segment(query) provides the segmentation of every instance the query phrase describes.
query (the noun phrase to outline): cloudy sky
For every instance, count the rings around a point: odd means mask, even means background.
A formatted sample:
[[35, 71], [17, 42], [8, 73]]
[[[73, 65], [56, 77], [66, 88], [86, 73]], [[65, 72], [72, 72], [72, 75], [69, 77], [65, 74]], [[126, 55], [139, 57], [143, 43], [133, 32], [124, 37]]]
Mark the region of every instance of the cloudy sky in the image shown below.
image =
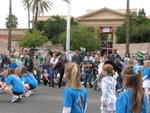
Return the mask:
[[[126, 8], [126, 0], [71, 0], [71, 4], [72, 12], [71, 10], [72, 15], [76, 17], [85, 14], [87, 9], [100, 9], [104, 7], [106, 7], [114, 9], [121, 9]], [[19, 23], [18, 28], [27, 28], [27, 11], [24, 10], [24, 8], [21, 3], [21, 0], [12, 0], [13, 3], [12, 10], [13, 8], [12, 13], [14, 14], [18, 17], [18, 21]], [[67, 13], [67, 4], [62, 0], [52, 0], [54, 4], [51, 10], [47, 13], [45, 13], [45, 16], [52, 15], [66, 15]], [[8, 15], [9, 0], [1, 0], [0, 3], [0, 28], [5, 28], [5, 24], [6, 20], [5, 19]], [[149, 8], [150, 1], [148, 0], [130, 0], [130, 8], [139, 8], [137, 9], [144, 8], [145, 10], [147, 15], [150, 15], [150, 6]]]

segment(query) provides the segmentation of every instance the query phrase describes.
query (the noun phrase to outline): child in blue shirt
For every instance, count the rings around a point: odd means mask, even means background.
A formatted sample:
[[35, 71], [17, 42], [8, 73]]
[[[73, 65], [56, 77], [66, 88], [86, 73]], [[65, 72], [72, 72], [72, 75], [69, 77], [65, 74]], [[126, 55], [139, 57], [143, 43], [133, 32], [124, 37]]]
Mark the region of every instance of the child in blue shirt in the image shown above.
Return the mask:
[[146, 95], [148, 99], [149, 104], [150, 106], [150, 95], [149, 97], [150, 93], [150, 61], [149, 60], [145, 60], [144, 62], [143, 73], [142, 75], [143, 79], [143, 87], [145, 90]]
[[65, 72], [66, 88], [64, 90], [64, 95], [63, 108], [63, 112], [61, 113], [84, 113], [86, 112], [87, 102], [87, 93], [85, 88], [81, 85], [80, 80], [80, 74], [81, 76], [79, 65], [78, 67], [76, 63], [70, 63], [66, 64], [65, 68]]
[[9, 68], [13, 69], [14, 71], [16, 67], [17, 69], [17, 65], [14, 59], [11, 59], [11, 63], [9, 64]]
[[7, 83], [3, 85], [0, 89], [0, 91], [3, 90], [7, 93], [9, 94], [13, 94], [12, 101], [11, 100], [12, 103], [20, 101], [22, 98], [22, 94], [23, 94], [25, 90], [24, 85], [23, 85], [19, 76], [14, 74], [14, 70], [10, 69], [8, 69], [8, 75], [7, 73], [8, 76], [6, 82]]
[[127, 89], [124, 92], [120, 93], [117, 99], [116, 106], [116, 113], [149, 113], [148, 110], [148, 106], [147, 99], [145, 95], [144, 91], [142, 87], [142, 77], [139, 67], [138, 67], [135, 65], [129, 65], [125, 67], [122, 73], [123, 81], [123, 82], [125, 85]]
[[0, 82], [6, 83], [5, 82], [7, 78], [6, 75], [5, 71], [6, 73], [6, 70], [2, 70], [0, 73]]
[[31, 95], [29, 94], [34, 94], [34, 91], [33, 90], [38, 87], [38, 82], [34, 76], [27, 71], [27, 68], [23, 67], [21, 71], [21, 72], [23, 76], [21, 76], [22, 81], [23, 81], [26, 86], [25, 86], [27, 89], [28, 90], [25, 95], [27, 97]]

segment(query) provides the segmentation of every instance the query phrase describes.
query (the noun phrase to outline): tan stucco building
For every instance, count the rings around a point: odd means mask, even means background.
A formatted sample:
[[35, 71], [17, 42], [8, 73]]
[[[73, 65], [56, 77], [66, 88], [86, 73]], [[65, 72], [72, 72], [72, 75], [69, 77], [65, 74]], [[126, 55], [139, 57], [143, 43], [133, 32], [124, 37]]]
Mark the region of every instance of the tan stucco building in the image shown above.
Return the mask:
[[[102, 39], [102, 50], [104, 53], [108, 53], [112, 52], [112, 48], [116, 48], [123, 57], [126, 49], [124, 48], [126, 47], [125, 44], [118, 44], [116, 43], [117, 39], [115, 32], [118, 26], [120, 26], [125, 23], [126, 19], [125, 15], [126, 11], [125, 9], [117, 9], [117, 10], [106, 8], [101, 8], [103, 9], [95, 10], [88, 10], [88, 13], [84, 15], [77, 17], [76, 20], [82, 25], [84, 25], [97, 28], [99, 31], [99, 35], [98, 37]], [[136, 44], [130, 44], [130, 52], [132, 53], [136, 53], [138, 51], [150, 51], [150, 43], [138, 43], [140, 44], [134, 43]], [[136, 9], [130, 9], [131, 12], [137, 12], [139, 11], [135, 8]]]
[[125, 15], [124, 10], [114, 10], [107, 8], [102, 8], [102, 9], [94, 11], [93, 11], [82, 16], [76, 18], [78, 22], [82, 25], [84, 25], [94, 27], [98, 29], [99, 29], [99, 38], [100, 38], [105, 41], [103, 41], [102, 49], [108, 52], [108, 51], [111, 52], [112, 48], [116, 48], [116, 37], [115, 32], [117, 27], [122, 25], [123, 23], [124, 25], [125, 19]]

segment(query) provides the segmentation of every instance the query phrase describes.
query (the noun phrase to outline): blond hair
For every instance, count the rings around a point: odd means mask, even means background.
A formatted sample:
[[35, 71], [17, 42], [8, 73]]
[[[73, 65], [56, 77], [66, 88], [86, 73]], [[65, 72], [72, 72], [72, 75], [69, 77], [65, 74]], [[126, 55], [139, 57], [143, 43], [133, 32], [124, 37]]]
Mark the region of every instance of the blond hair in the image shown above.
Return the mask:
[[81, 74], [79, 66], [75, 63], [74, 62], [70, 62], [66, 64], [65, 67], [65, 75], [66, 87], [71, 87], [76, 90], [80, 90], [81, 86], [80, 79]]

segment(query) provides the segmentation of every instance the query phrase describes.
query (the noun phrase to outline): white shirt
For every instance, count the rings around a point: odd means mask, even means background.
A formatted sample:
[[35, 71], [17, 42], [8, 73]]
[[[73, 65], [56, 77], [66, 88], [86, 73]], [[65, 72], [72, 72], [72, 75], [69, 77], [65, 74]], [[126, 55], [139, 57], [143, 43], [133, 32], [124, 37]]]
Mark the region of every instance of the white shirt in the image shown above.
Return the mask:
[[103, 103], [107, 105], [108, 106], [104, 107], [101, 105], [101, 110], [114, 111], [115, 110], [116, 96], [116, 85], [117, 83], [115, 79], [111, 76], [108, 76], [104, 77], [101, 81], [101, 86], [102, 92], [101, 101], [102, 105]]

